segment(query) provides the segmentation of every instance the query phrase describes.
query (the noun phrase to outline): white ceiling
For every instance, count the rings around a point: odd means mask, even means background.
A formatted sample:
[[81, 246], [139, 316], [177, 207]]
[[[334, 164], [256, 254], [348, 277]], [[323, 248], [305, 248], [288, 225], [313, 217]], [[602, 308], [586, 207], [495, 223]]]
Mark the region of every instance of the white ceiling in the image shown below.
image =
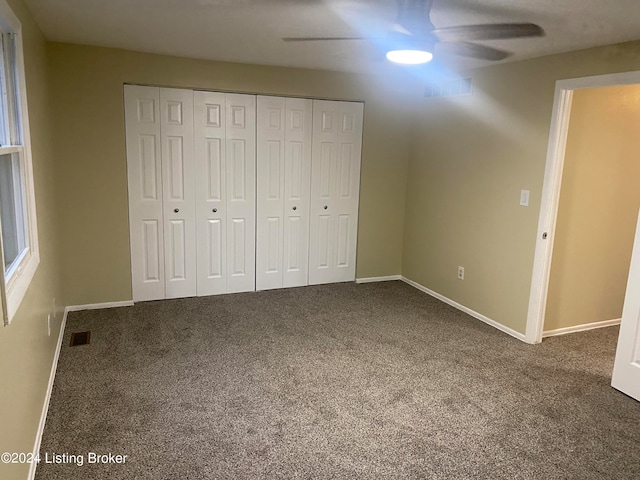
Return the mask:
[[[396, 0], [25, 0], [48, 40], [111, 47], [140, 51], [214, 60], [369, 73], [397, 67], [388, 64], [379, 48], [367, 41], [352, 41], [297, 43], [285, 43], [280, 38], [295, 36], [341, 36], [358, 35], [383, 36], [395, 19]], [[513, 55], [503, 62], [640, 39], [640, 8], [636, 0], [435, 0], [431, 15], [434, 25], [439, 28], [469, 24], [507, 22], [530, 22], [542, 25], [547, 37], [488, 42], [484, 44], [512, 51]], [[490, 63], [441, 55], [439, 60], [451, 68], [471, 68]]]

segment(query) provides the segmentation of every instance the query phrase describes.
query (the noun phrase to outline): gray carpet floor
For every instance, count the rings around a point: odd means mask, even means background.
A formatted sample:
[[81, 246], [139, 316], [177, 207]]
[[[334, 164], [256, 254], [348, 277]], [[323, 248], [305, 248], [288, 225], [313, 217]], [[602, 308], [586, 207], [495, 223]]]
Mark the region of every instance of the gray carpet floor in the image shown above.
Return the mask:
[[[39, 464], [36, 479], [319, 479], [640, 479], [640, 404], [609, 387], [618, 331], [616, 327], [552, 338], [534, 346], [520, 342], [398, 281], [376, 284], [340, 284], [275, 291], [144, 303], [131, 307], [70, 313], [40, 454], [67, 453], [86, 456], [90, 452], [128, 455], [125, 464]], [[69, 347], [70, 333], [91, 330], [91, 345]]]

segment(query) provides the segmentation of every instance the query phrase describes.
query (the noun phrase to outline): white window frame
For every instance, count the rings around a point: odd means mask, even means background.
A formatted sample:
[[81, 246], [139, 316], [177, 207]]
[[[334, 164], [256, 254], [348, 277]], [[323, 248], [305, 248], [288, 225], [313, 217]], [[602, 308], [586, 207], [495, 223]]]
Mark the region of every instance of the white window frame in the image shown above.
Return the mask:
[[34, 181], [31, 154], [31, 147], [25, 76], [21, 23], [11, 9], [6, 0], [0, 0], [0, 32], [5, 33], [12, 33], [15, 37], [15, 53], [16, 83], [20, 113], [19, 119], [22, 141], [21, 146], [0, 146], [0, 155], [19, 152], [22, 157], [21, 162], [21, 173], [24, 178], [24, 208], [26, 212], [26, 227], [28, 239], [28, 247], [17, 265], [12, 270], [8, 279], [5, 276], [4, 256], [2, 254], [2, 238], [0, 234], [0, 264], [2, 272], [0, 276], [0, 295], [2, 303], [2, 313], [4, 324], [9, 325], [18, 309], [36, 272], [40, 261], [37, 228]]

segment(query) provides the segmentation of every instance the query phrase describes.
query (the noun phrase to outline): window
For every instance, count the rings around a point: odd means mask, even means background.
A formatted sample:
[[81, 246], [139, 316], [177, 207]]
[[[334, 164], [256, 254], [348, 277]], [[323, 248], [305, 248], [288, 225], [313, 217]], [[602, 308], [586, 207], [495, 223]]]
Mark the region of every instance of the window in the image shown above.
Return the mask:
[[26, 97], [20, 23], [4, 0], [0, 0], [0, 233], [0, 259], [3, 274], [1, 278], [2, 294], [2, 311], [5, 325], [9, 323], [17, 310], [32, 279], [39, 261], [36, 227], [33, 179], [31, 161]]

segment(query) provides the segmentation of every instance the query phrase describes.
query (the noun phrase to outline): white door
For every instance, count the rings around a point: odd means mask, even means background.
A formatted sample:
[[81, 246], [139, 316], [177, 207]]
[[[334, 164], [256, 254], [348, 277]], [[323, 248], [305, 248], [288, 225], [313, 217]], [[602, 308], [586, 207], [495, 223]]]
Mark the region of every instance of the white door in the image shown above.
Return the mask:
[[227, 293], [251, 291], [255, 290], [255, 233], [256, 167], [256, 97], [251, 95], [225, 94], [226, 108], [226, 191], [227, 204], [226, 213], [227, 237]]
[[320, 284], [355, 280], [355, 271], [358, 213], [363, 117], [363, 104], [352, 102], [320, 101], [316, 99], [313, 103], [313, 145], [311, 182], [309, 278], [309, 284]]
[[227, 242], [226, 233], [226, 165], [225, 124], [226, 120], [225, 93], [195, 91], [194, 96], [194, 117], [196, 177], [196, 199], [197, 267], [197, 296], [226, 293], [226, 279], [227, 265], [226, 246]]
[[128, 177], [130, 238], [133, 300], [138, 301], [154, 300], [165, 298], [164, 264], [163, 219], [160, 126], [159, 89], [155, 87], [147, 87], [124, 85], [125, 105], [127, 167]]
[[283, 273], [284, 195], [285, 118], [286, 109], [285, 99], [281, 97], [270, 97], [258, 96], [257, 101], [257, 235], [256, 258], [256, 290], [264, 290], [282, 287]]
[[612, 380], [612, 386], [633, 398], [640, 401], [640, 215], [639, 217], [633, 249], [619, 335]]
[[195, 208], [195, 183], [193, 109], [193, 90], [160, 88], [160, 106], [161, 128], [164, 225], [165, 261], [165, 298], [196, 296], [196, 247]]
[[258, 290], [308, 285], [309, 218], [312, 104], [312, 100], [276, 97], [258, 97], [257, 166], [257, 211], [256, 286]]
[[284, 221], [283, 288], [308, 285], [310, 206], [310, 193], [312, 146], [312, 100], [287, 98], [286, 103], [285, 130], [284, 187]]

